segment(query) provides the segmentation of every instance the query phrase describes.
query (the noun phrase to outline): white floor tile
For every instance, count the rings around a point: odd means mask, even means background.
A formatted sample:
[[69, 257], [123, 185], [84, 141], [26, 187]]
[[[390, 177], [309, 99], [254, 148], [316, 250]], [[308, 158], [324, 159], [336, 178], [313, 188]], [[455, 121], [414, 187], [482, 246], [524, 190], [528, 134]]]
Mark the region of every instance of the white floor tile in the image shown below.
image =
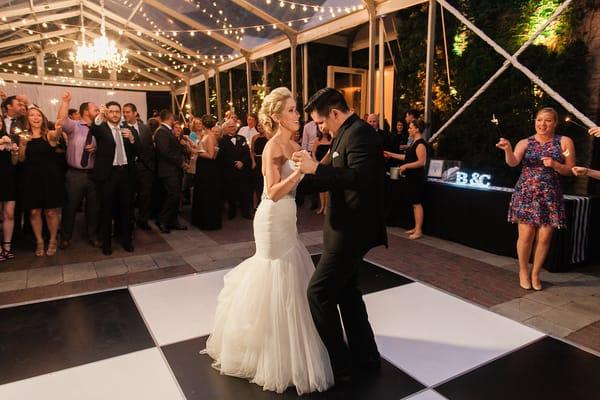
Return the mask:
[[211, 332], [218, 294], [223, 286], [223, 277], [228, 270], [220, 270], [212, 272], [205, 273], [152, 283], [139, 285], [130, 287], [130, 290], [154, 337], [161, 346], [205, 335]]
[[543, 336], [540, 332], [436, 290], [418, 283], [413, 283], [374, 293], [365, 296], [371, 323], [375, 332], [379, 349], [384, 357], [426, 385], [430, 386], [452, 377]]
[[426, 390], [415, 395], [407, 398], [404, 400], [447, 400], [447, 399], [438, 393], [432, 390]]
[[184, 399], [165, 361], [157, 348], [153, 348], [76, 367], [27, 379], [0, 386], [0, 399], [7, 400], [40, 399], [80, 400], [133, 399], [155, 400], [174, 399]]

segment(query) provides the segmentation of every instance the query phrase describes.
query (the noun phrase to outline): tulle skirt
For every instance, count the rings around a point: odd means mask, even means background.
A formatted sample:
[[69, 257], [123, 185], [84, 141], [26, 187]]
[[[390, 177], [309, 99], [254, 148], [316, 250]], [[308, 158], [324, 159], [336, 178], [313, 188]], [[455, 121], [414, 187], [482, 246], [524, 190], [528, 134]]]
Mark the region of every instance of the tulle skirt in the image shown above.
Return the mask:
[[296, 228], [296, 207], [292, 197], [287, 197], [275, 203], [268, 199], [262, 200], [255, 216], [254, 227], [257, 251], [255, 255], [242, 263], [224, 276], [224, 286], [219, 295], [213, 330], [207, 342], [206, 352], [215, 360], [213, 366], [223, 374], [244, 378], [263, 387], [263, 389], [280, 393], [294, 385], [298, 394], [327, 390], [334, 382], [328, 354], [314, 326], [307, 301], [306, 290], [314, 268], [310, 255], [299, 239]]

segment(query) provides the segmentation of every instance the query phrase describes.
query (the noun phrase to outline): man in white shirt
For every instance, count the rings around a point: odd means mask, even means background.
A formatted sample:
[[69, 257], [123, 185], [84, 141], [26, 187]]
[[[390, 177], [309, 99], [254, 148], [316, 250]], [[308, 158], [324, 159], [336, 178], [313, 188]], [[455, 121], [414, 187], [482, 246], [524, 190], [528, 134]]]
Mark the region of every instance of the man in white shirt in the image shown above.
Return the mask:
[[249, 113], [247, 117], [247, 125], [240, 128], [238, 134], [246, 138], [247, 143], [250, 144], [252, 137], [258, 134], [256, 127], [258, 118], [255, 113]]

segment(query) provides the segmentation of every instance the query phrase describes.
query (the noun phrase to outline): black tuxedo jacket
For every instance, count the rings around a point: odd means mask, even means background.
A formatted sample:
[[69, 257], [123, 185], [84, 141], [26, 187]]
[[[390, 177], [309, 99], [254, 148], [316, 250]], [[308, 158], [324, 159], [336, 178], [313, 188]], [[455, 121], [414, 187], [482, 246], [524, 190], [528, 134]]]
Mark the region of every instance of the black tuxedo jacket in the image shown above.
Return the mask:
[[153, 132], [151, 132], [149, 127], [139, 120], [138, 121], [138, 125], [139, 131], [135, 140], [140, 142], [140, 151], [137, 157], [137, 165], [138, 169], [146, 169], [152, 171], [156, 171], [156, 154], [153, 136]]
[[184, 158], [184, 154], [183, 149], [179, 142], [170, 129], [162, 123], [154, 135], [154, 140], [156, 151], [158, 175], [160, 178], [175, 177], [179, 177], [182, 172], [182, 165]]
[[[219, 157], [222, 165], [225, 178], [231, 178], [242, 177], [251, 173], [251, 158], [248, 144], [245, 138], [240, 135], [235, 135], [236, 141], [235, 146], [231, 140], [232, 136], [226, 135], [219, 140]], [[235, 161], [241, 161], [243, 164], [242, 170], [235, 168]]]
[[324, 225], [324, 246], [326, 251], [335, 252], [354, 250], [366, 251], [378, 245], [387, 245], [384, 209], [384, 192], [385, 164], [381, 139], [368, 124], [353, 114], [340, 128], [332, 143], [330, 165], [319, 164], [313, 180], [316, 186], [329, 191], [330, 199]]
[[[96, 140], [96, 149], [93, 169], [91, 177], [96, 180], [101, 181], [108, 179], [110, 177], [115, 153], [116, 144], [111, 129], [107, 123], [103, 122], [100, 126], [92, 123], [90, 131]], [[127, 159], [129, 170], [133, 175], [135, 172], [135, 156], [139, 153], [140, 145], [139, 140], [135, 140], [133, 144], [127, 139], [123, 139], [124, 147]]]

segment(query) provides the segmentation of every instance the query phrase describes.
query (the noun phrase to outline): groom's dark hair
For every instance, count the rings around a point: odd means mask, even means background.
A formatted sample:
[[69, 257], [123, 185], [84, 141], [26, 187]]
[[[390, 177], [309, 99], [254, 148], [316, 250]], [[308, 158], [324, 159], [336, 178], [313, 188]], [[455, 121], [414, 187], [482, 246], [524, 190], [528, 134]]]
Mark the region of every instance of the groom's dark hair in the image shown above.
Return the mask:
[[349, 108], [343, 94], [338, 90], [330, 87], [321, 89], [312, 95], [304, 109], [307, 114], [311, 114], [315, 110], [319, 116], [327, 116], [333, 108], [345, 113], [349, 111]]

